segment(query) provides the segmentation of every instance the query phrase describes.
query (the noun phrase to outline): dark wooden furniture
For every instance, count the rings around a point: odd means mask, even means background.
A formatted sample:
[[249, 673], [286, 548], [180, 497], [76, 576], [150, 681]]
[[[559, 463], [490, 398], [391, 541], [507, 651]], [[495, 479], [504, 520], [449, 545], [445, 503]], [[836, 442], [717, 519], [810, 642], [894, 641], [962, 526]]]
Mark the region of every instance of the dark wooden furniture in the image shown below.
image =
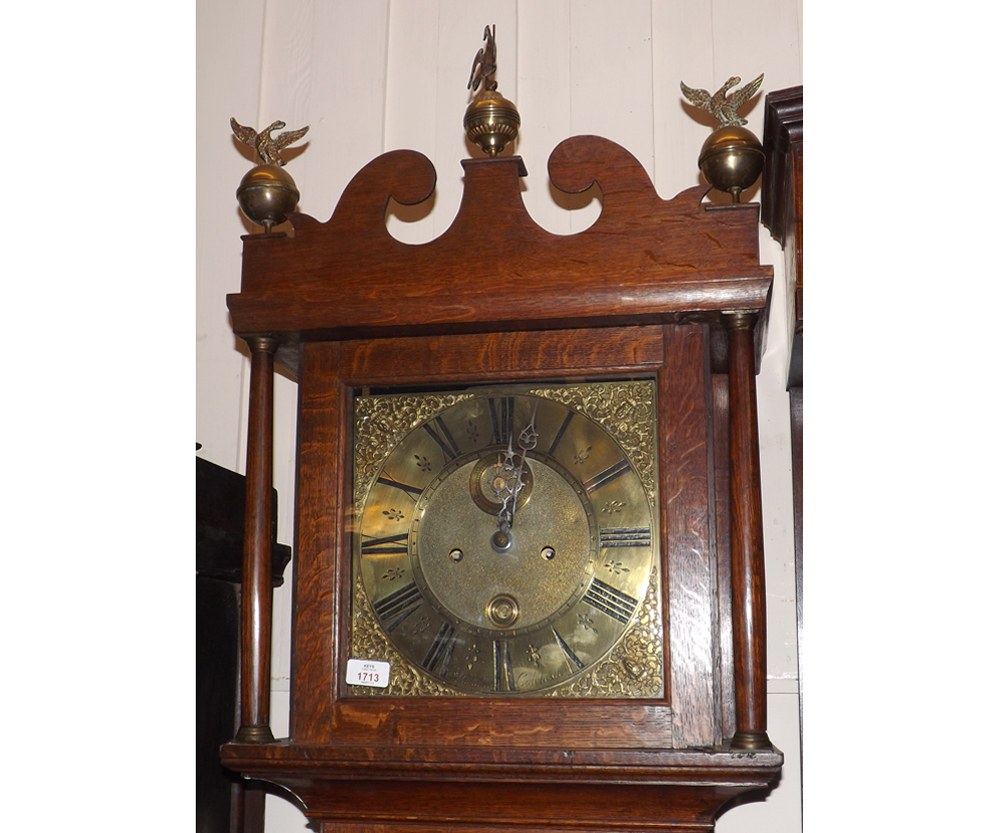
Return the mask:
[[802, 86], [767, 94], [765, 101], [764, 149], [766, 157], [761, 196], [761, 221], [784, 248], [788, 314], [791, 326], [788, 331], [790, 345], [789, 388], [802, 386], [803, 277], [803, 107]]
[[801, 86], [768, 94], [765, 101], [764, 149], [766, 154], [764, 183], [762, 190], [762, 221], [784, 248], [789, 325], [790, 357], [788, 385], [792, 448], [796, 591], [800, 743], [802, 738], [803, 656], [803, 531], [802, 526], [803, 442], [803, 97]]
[[[260, 785], [247, 784], [222, 766], [219, 760], [219, 746], [231, 739], [239, 724], [240, 583], [242, 574], [245, 477], [201, 458], [196, 458], [196, 769], [196, 833], [261, 833], [264, 829], [264, 793]], [[279, 586], [291, 555], [290, 547], [273, 543], [272, 586]]]
[[[465, 831], [710, 830], [724, 804], [775, 782], [783, 760], [766, 733], [764, 584], [755, 383], [773, 273], [758, 262], [758, 205], [708, 206], [701, 187], [661, 201], [640, 164], [623, 148], [598, 137], [576, 137], [557, 146], [549, 161], [550, 179], [563, 192], [581, 192], [597, 181], [603, 193], [603, 215], [585, 233], [558, 237], [539, 228], [525, 212], [519, 192], [524, 163], [517, 156], [463, 161], [466, 191], [450, 230], [426, 245], [406, 245], [390, 237], [383, 220], [389, 198], [412, 205], [431, 195], [436, 175], [427, 158], [410, 150], [386, 153], [358, 172], [327, 224], [303, 215], [292, 216], [293, 233], [244, 236], [242, 288], [228, 299], [235, 331], [253, 350], [245, 590], [253, 615], [244, 619], [243, 726], [222, 754], [227, 767], [290, 789], [325, 833]], [[651, 376], [658, 385], [661, 564], [666, 681], [664, 697], [646, 700], [461, 697], [350, 697], [344, 681], [351, 597], [350, 401], [355, 389], [594, 377]], [[268, 573], [271, 377], [274, 360], [294, 374], [300, 384], [290, 738], [272, 742], [267, 704], [270, 589], [259, 577]]]

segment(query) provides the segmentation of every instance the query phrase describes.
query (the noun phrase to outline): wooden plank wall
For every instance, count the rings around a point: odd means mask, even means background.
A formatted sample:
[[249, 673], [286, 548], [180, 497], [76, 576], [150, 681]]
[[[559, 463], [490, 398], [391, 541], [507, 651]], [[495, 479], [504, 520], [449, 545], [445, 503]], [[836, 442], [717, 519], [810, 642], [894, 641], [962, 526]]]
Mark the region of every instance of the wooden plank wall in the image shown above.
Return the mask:
[[[587, 228], [600, 213], [599, 199], [552, 197], [545, 170], [549, 153], [561, 139], [587, 132], [605, 136], [628, 148], [646, 168], [662, 198], [699, 183], [696, 160], [711, 123], [682, 102], [678, 82], [715, 91], [731, 74], [748, 81], [764, 72], [763, 92], [802, 84], [802, 0], [497, 0], [489, 6], [457, 0], [201, 0], [198, 4], [197, 190], [197, 435], [203, 457], [233, 470], [244, 471], [247, 361], [229, 326], [225, 295], [239, 290], [241, 235], [249, 230], [236, 207], [235, 188], [251, 163], [231, 137], [229, 117], [258, 128], [280, 118], [291, 128], [311, 125], [304, 151], [288, 154], [290, 171], [301, 188], [301, 210], [325, 221], [354, 173], [375, 156], [400, 147], [425, 153], [437, 167], [437, 191], [432, 211], [395, 210], [388, 219], [391, 232], [405, 242], [422, 243], [443, 233], [457, 212], [462, 189], [460, 159], [473, 155], [461, 130], [470, 68], [486, 24], [496, 24], [499, 90], [518, 105], [523, 123], [517, 151], [529, 169], [523, 201], [537, 222], [550, 231], [566, 235]], [[721, 819], [717, 830], [789, 833], [800, 830], [791, 477], [786, 369], [784, 273], [780, 248], [761, 230], [762, 261], [776, 267], [769, 342], [758, 381], [768, 593], [770, 735], [787, 756], [783, 781], [765, 803], [741, 807]], [[291, 544], [296, 383], [286, 378], [276, 379], [275, 484], [279, 493], [279, 541]], [[277, 737], [287, 732], [289, 656], [289, 583], [275, 599], [272, 726]], [[292, 803], [268, 796], [267, 833], [305, 832], [306, 819]], [[763, 135], [763, 95], [747, 116], [751, 130]]]

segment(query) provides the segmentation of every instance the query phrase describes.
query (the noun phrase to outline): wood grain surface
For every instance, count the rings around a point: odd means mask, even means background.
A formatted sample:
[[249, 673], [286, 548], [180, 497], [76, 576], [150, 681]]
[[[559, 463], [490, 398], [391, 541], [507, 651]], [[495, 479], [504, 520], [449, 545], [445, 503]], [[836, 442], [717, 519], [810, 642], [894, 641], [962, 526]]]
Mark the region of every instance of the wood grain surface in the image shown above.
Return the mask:
[[315, 744], [330, 741], [335, 678], [336, 623], [339, 612], [339, 560], [345, 518], [342, 511], [343, 409], [339, 379], [339, 344], [304, 344], [300, 402], [298, 463], [299, 467], [299, 490], [295, 554], [291, 734], [302, 742]]
[[[230, 745], [224, 752], [227, 763], [250, 773], [276, 777], [300, 797], [308, 814], [324, 824], [323, 830], [353, 831], [373, 830], [392, 831], [428, 830], [551, 831], [711, 831], [720, 806], [749, 790], [765, 788], [780, 771], [781, 753], [672, 752], [652, 750], [612, 755], [605, 751], [541, 750], [495, 750], [488, 762], [480, 755], [453, 753], [451, 761], [433, 761], [426, 748], [407, 749], [410, 767], [405, 770], [368, 748], [298, 747], [276, 744], [253, 748]], [[417, 781], [419, 772], [426, 775], [426, 781]]]
[[459, 335], [349, 341], [343, 343], [344, 383], [352, 385], [387, 385], [404, 379], [411, 384], [482, 381], [487, 375], [511, 379], [617, 373], [655, 372], [663, 363], [662, 329], [658, 327], [608, 327], [591, 330], [565, 330]]
[[719, 709], [716, 579], [715, 554], [712, 549], [710, 526], [713, 507], [709, 495], [709, 439], [707, 351], [707, 328], [701, 326], [665, 327], [665, 366], [660, 378], [661, 476], [664, 485], [662, 507], [667, 540], [672, 703], [675, 709], [674, 746], [680, 748], [717, 745], [721, 740]]

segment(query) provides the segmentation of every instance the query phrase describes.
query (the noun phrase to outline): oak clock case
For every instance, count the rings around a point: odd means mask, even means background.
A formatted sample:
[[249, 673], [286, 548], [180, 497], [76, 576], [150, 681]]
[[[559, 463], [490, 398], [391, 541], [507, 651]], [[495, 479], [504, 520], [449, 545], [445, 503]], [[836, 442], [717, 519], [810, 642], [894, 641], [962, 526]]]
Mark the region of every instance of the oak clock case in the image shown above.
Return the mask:
[[[554, 189], [576, 194], [598, 181], [605, 201], [595, 225], [578, 235], [552, 235], [530, 220], [521, 198], [524, 163], [515, 156], [462, 160], [465, 192], [459, 213], [449, 230], [425, 245], [402, 244], [386, 232], [387, 199], [411, 206], [431, 197], [436, 176], [430, 161], [414, 151], [390, 151], [357, 172], [328, 222], [293, 214], [293, 232], [245, 236], [241, 292], [228, 298], [234, 329], [251, 347], [247, 517], [256, 523], [246, 553], [245, 611], [263, 610], [259, 621], [244, 619], [240, 732], [221, 752], [226, 767], [294, 792], [323, 833], [616, 830], [709, 831], [725, 803], [775, 782], [783, 760], [767, 739], [763, 563], [754, 379], [773, 274], [760, 260], [757, 205], [706, 206], [704, 187], [661, 200], [638, 160], [614, 142], [587, 135], [563, 141], [551, 154], [547, 170]], [[290, 737], [274, 740], [269, 729], [269, 508], [273, 364], [299, 380]], [[389, 663], [387, 688], [347, 683], [351, 658]]]
[[354, 511], [351, 658], [386, 661], [391, 671], [388, 685], [348, 685], [353, 695], [643, 698], [663, 695], [663, 627], [660, 612], [655, 383], [646, 379], [472, 387], [463, 391], [362, 395], [354, 397]]

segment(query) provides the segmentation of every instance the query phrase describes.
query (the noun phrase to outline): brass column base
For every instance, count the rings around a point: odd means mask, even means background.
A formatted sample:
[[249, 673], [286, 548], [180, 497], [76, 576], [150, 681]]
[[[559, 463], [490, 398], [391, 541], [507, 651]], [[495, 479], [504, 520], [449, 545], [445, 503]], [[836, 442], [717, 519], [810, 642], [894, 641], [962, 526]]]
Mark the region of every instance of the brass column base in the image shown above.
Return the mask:
[[242, 743], [273, 743], [275, 739], [269, 727], [265, 725], [264, 726], [242, 725], [237, 733], [234, 741]]
[[734, 750], [772, 750], [773, 746], [765, 731], [759, 731], [739, 730], [734, 735], [731, 742], [730, 748]]

